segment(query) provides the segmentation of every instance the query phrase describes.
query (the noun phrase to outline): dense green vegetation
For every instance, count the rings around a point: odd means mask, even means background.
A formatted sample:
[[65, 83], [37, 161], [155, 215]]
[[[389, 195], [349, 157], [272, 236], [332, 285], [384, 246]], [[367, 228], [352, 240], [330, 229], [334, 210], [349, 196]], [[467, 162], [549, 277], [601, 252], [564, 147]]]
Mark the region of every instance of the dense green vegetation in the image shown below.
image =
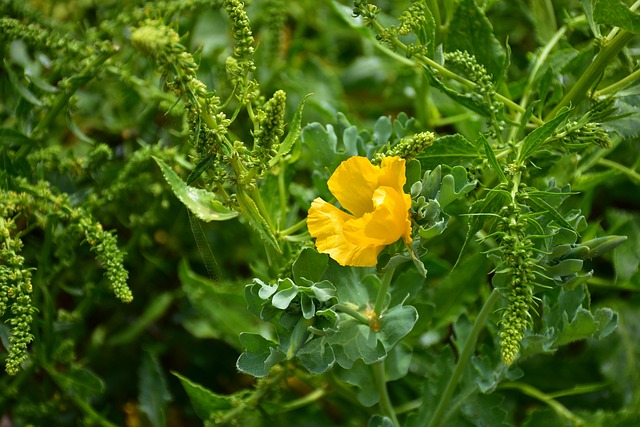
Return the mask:
[[635, 426], [640, 424], [640, 175], [639, 107], [640, 17], [625, 0], [498, 1], [494, 0], [331, 1], [238, 0], [92, 1], [4, 0], [0, 2], [0, 350], [0, 425], [5, 426], [182, 426], [201, 425], [386, 426]]

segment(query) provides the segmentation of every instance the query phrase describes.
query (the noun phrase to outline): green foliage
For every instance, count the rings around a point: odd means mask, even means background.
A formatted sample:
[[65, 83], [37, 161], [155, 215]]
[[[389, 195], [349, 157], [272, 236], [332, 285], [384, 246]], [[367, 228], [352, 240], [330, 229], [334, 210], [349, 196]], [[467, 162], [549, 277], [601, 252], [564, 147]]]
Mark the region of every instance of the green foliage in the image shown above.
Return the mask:
[[[93, 425], [110, 426], [239, 425], [447, 426], [636, 425], [640, 415], [639, 325], [640, 257], [638, 102], [638, 8], [620, 0], [519, 2], [459, 0], [408, 0], [393, 2], [188, 0], [99, 2], [30, 0], [0, 2], [0, 363], [0, 417], [3, 425]], [[374, 267], [343, 266], [315, 248], [305, 222], [310, 205], [318, 196], [343, 211], [326, 184], [341, 162], [362, 155], [378, 166], [391, 155], [405, 159], [411, 238], [384, 246]], [[329, 223], [338, 246], [344, 240], [343, 221]]]

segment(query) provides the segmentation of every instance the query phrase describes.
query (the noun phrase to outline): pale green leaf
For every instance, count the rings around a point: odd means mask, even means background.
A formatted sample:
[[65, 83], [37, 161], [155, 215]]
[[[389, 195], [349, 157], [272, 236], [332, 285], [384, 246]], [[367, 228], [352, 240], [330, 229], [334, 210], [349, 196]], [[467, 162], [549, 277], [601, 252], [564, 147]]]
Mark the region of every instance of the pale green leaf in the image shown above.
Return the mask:
[[165, 178], [171, 187], [177, 198], [195, 215], [200, 219], [206, 222], [213, 221], [225, 221], [237, 217], [240, 213], [225, 206], [217, 197], [214, 193], [188, 186], [166, 163], [157, 157], [153, 157], [159, 166]]

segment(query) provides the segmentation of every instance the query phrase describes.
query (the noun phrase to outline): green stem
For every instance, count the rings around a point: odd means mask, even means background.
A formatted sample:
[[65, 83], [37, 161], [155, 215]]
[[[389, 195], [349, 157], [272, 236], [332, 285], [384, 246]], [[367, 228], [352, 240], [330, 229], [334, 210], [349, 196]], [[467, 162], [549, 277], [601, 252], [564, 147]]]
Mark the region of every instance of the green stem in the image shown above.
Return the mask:
[[350, 306], [341, 303], [333, 306], [336, 311], [344, 313], [349, 315], [359, 322], [365, 325], [369, 326], [370, 319], [355, 309]]
[[614, 93], [632, 83], [640, 77], [640, 68], [626, 77], [613, 84], [595, 92], [593, 96], [597, 98], [610, 93]]
[[[500, 295], [497, 289], [493, 289], [475, 321], [469, 336], [464, 345], [457, 364], [446, 388], [439, 401], [433, 416], [428, 425], [430, 427], [436, 427], [441, 425], [444, 420], [445, 413], [450, 401], [467, 364], [473, 352], [478, 337], [481, 331], [484, 327], [493, 307], [499, 299]], [[426, 425], [428, 420], [424, 419], [422, 425]]]
[[[451, 71], [426, 56], [417, 54], [413, 56], [418, 64], [427, 69], [434, 69], [441, 75], [459, 82], [471, 89], [476, 88], [476, 83], [473, 82]], [[519, 105], [510, 99], [496, 92], [495, 98], [511, 109], [518, 112], [524, 112], [525, 110]], [[391, 42], [400, 49], [406, 52], [407, 50], [407, 46], [395, 37], [391, 37]], [[375, 30], [379, 33], [384, 32], [384, 27], [378, 22], [375, 20], [371, 22]], [[541, 126], [545, 122], [534, 116], [530, 119], [537, 124]]]
[[400, 425], [398, 421], [396, 413], [390, 399], [386, 385], [385, 362], [384, 361], [372, 365], [376, 386], [380, 396], [379, 406], [382, 413], [390, 419], [395, 427], [399, 427]]
[[629, 168], [616, 162], [603, 158], [596, 162], [601, 165], [606, 166], [612, 169], [614, 169], [628, 176], [632, 181], [636, 183], [640, 183], [640, 174]]
[[518, 390], [524, 394], [539, 400], [549, 406], [561, 417], [569, 421], [573, 425], [580, 426], [585, 424], [584, 420], [576, 415], [559, 402], [552, 397], [533, 387], [527, 384], [513, 382], [515, 383], [504, 383], [499, 386], [499, 389], [514, 389]]
[[298, 409], [311, 404], [319, 400], [328, 394], [326, 388], [318, 388], [300, 398], [288, 402], [281, 405], [277, 413], [283, 413]]
[[290, 227], [280, 231], [278, 235], [283, 237], [286, 236], [293, 234], [302, 229], [306, 227], [307, 220], [303, 219], [298, 222]]
[[[537, 59], [529, 76], [526, 86], [519, 104], [522, 109], [526, 111], [532, 91], [533, 83], [541, 67], [544, 63], [551, 52], [551, 51], [565, 34], [568, 27], [565, 25], [557, 31], [548, 43], [547, 43]], [[516, 136], [518, 129], [519, 128], [514, 126], [511, 129], [508, 140], [513, 140]], [[515, 121], [520, 122], [523, 116], [523, 111], [518, 111]]]
[[635, 35], [625, 30], [621, 30], [611, 40], [607, 38], [603, 40], [604, 45], [593, 61], [581, 76], [571, 89], [549, 114], [546, 118], [552, 118], [556, 116], [560, 109], [571, 104], [576, 105], [585, 97], [590, 89], [598, 80], [604, 70], [612, 61], [622, 48], [624, 48]]
[[386, 270], [382, 280], [382, 282], [377, 295], [374, 310], [375, 315], [379, 318], [381, 316], [389, 286], [395, 270], [395, 266]]

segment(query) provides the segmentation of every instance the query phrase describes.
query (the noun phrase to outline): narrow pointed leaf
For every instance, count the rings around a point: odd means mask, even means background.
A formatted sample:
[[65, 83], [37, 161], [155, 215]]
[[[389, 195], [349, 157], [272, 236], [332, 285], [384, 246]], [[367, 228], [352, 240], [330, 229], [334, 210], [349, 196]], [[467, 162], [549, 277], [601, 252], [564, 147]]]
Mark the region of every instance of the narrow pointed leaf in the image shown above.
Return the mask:
[[294, 143], [300, 138], [302, 119], [302, 113], [306, 99], [312, 94], [308, 94], [299, 103], [291, 123], [289, 131], [287, 135], [280, 145], [277, 153], [269, 162], [269, 167], [276, 165], [281, 158], [289, 153], [293, 147]]
[[162, 171], [165, 178], [171, 187], [177, 198], [197, 217], [203, 221], [207, 222], [212, 221], [225, 221], [237, 217], [240, 213], [225, 206], [218, 200], [216, 195], [203, 189], [198, 189], [187, 185], [165, 162], [158, 158], [153, 157]]

